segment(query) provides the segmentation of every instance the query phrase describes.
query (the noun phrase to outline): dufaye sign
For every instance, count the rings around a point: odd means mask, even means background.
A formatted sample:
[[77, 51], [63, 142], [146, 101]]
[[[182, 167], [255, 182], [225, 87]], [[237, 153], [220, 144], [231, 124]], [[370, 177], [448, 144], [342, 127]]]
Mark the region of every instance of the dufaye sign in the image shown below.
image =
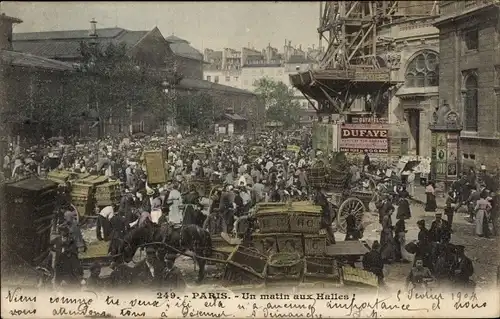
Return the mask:
[[343, 124], [341, 126], [340, 147], [341, 151], [358, 153], [358, 152], [379, 153], [388, 153], [389, 150], [388, 135], [389, 130], [387, 125], [381, 124]]

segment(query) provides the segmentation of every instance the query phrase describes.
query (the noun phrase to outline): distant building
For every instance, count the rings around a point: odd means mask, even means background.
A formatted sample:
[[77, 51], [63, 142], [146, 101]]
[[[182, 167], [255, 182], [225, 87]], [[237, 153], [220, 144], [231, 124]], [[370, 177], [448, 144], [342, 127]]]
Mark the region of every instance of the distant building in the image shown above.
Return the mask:
[[294, 90], [289, 82], [289, 74], [307, 70], [313, 68], [320, 56], [320, 51], [309, 48], [307, 52], [302, 50], [301, 46], [293, 47], [290, 41], [286, 41], [281, 53], [269, 44], [266, 48], [260, 51], [249, 47], [244, 47], [239, 50], [229, 48], [225, 48], [220, 51], [215, 51], [211, 49], [204, 49], [204, 56], [205, 60], [208, 64], [204, 66], [204, 79], [211, 82], [251, 91], [255, 90], [255, 82], [261, 78], [266, 77], [278, 82], [283, 82], [293, 90], [295, 97], [303, 110], [301, 121], [304, 123], [310, 123], [315, 120], [316, 116], [314, 106], [316, 101], [309, 102], [298, 90]]
[[[0, 88], [0, 144], [5, 144], [9, 137], [19, 136], [25, 138], [38, 137], [51, 131], [49, 123], [42, 119], [36, 117], [37, 107], [47, 107], [51, 103], [57, 103], [62, 91], [68, 90], [72, 79], [75, 75], [75, 70], [71, 64], [27, 53], [12, 51], [12, 36], [13, 25], [23, 22], [19, 19], [0, 14], [0, 77], [2, 81]], [[0, 149], [5, 150], [1, 145]], [[78, 103], [76, 98], [74, 103]]]
[[175, 62], [177, 69], [177, 71], [185, 77], [189, 78], [203, 80], [203, 68], [205, 63], [204, 61], [203, 54], [191, 46], [189, 42], [173, 35], [166, 37], [166, 40], [170, 43], [170, 47], [175, 55]]
[[461, 114], [463, 125], [460, 141], [463, 164], [477, 166], [484, 164], [490, 169], [499, 167], [498, 154], [500, 148], [500, 2], [496, 0], [483, 0], [479, 1], [440, 1], [441, 17], [433, 23], [439, 29], [440, 61], [439, 99], [446, 102]]
[[[433, 1], [400, 1], [398, 5], [398, 11], [392, 22], [377, 28], [380, 56], [391, 69], [391, 79], [401, 83], [398, 89], [389, 91], [387, 116], [390, 124], [398, 124], [406, 142], [403, 143], [409, 154], [429, 157], [430, 153], [431, 132], [428, 128], [432, 115], [439, 103], [438, 94], [439, 74], [439, 30], [432, 25], [439, 13], [438, 8]], [[361, 112], [367, 111], [362, 104], [356, 103], [350, 110]]]

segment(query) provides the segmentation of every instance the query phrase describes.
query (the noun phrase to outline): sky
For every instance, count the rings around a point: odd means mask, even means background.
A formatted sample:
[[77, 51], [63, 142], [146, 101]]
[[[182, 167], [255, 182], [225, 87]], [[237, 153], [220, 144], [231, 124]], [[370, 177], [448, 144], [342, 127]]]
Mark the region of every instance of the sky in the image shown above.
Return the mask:
[[95, 18], [98, 28], [111, 27], [119, 27], [130, 30], [150, 30], [157, 26], [165, 37], [173, 34], [190, 42], [192, 46], [201, 51], [206, 48], [218, 50], [227, 47], [236, 49], [249, 45], [260, 50], [269, 44], [282, 50], [286, 39], [294, 45], [301, 44], [303, 49], [318, 44], [318, 38], [319, 2], [160, 2], [25, 2], [1, 1], [1, 11], [10, 16], [20, 18], [24, 22], [15, 26], [14, 32], [25, 32], [90, 29], [90, 19]]

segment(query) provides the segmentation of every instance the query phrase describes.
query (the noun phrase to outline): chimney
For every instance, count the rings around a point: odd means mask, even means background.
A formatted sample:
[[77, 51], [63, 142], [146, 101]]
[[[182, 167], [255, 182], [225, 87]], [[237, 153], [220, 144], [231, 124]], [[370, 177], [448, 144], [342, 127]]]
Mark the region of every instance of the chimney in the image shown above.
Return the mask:
[[302, 51], [302, 47], [300, 43], [299, 48], [299, 50]]
[[97, 24], [97, 20], [96, 22], [94, 17], [90, 22], [90, 29], [89, 36], [94, 38], [98, 37], [97, 32], [96, 26]]

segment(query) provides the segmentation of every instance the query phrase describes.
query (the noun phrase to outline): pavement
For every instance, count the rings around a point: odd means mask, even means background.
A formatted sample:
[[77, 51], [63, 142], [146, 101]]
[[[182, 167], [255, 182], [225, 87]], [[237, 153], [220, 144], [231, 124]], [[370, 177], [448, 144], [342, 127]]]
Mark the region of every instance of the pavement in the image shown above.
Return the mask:
[[[415, 204], [420, 205], [424, 205], [425, 207], [426, 200], [425, 187], [419, 185], [414, 187], [414, 191], [413, 194], [410, 199]], [[446, 201], [446, 197], [442, 194], [438, 194], [436, 200], [438, 209], [444, 209], [445, 207]]]

